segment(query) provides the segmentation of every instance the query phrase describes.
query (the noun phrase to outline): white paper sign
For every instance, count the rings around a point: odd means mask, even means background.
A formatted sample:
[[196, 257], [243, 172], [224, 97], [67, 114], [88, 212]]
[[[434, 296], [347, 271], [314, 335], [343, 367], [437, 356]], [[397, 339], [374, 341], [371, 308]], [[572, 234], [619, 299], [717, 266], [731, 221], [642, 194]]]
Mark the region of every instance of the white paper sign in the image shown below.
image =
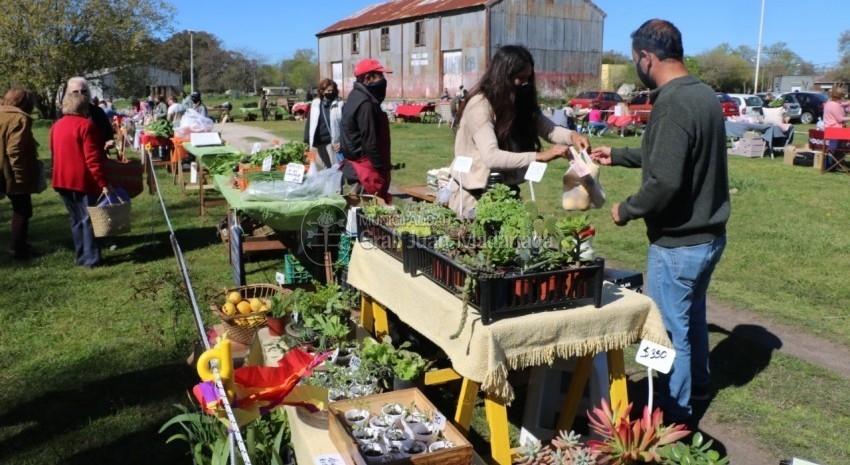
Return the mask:
[[314, 456], [314, 465], [347, 465], [340, 454], [326, 454]]
[[286, 165], [286, 169], [284, 177], [284, 181], [290, 182], [301, 183], [303, 182], [305, 171], [305, 167], [303, 164], [293, 163], [289, 163]]
[[190, 165], [190, 183], [197, 183], [198, 181], [198, 166], [197, 162], [192, 162]]
[[350, 360], [349, 365], [352, 369], [356, 370], [360, 366], [361, 362], [360, 358], [354, 355], [353, 355]]
[[440, 431], [444, 431], [446, 427], [447, 419], [443, 414], [439, 412], [435, 412], [433, 419], [433, 424], [436, 429]]
[[525, 174], [525, 180], [533, 182], [540, 182], [542, 179], [547, 167], [547, 163], [537, 162], [535, 161], [530, 164]]
[[537, 437], [524, 427], [522, 427], [520, 433], [519, 442], [521, 447], [530, 442], [536, 442], [540, 440]]
[[643, 339], [637, 351], [635, 361], [640, 364], [647, 367], [662, 373], [669, 373], [675, 356], [675, 349], [668, 348], [647, 340]]
[[460, 173], [469, 173], [471, 169], [473, 161], [472, 157], [460, 156], [455, 158], [451, 169]]
[[281, 272], [276, 272], [275, 275], [275, 280], [279, 285], [283, 286], [286, 282], [285, 274]]
[[262, 165], [262, 171], [266, 172], [271, 171], [272, 165], [273, 160], [271, 155], [267, 155], [263, 160]]

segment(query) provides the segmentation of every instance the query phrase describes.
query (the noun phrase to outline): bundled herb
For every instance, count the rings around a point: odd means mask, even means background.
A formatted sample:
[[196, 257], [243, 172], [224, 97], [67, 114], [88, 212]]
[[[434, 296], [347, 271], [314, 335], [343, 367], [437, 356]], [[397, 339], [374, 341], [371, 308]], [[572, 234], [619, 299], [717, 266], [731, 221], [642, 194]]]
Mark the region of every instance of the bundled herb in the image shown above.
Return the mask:
[[145, 132], [152, 134], [156, 137], [161, 138], [170, 138], [174, 135], [172, 123], [166, 120], [157, 120], [144, 127]]
[[245, 163], [251, 166], [262, 166], [263, 161], [267, 156], [272, 156], [272, 166], [281, 166], [290, 163], [298, 163], [305, 164], [307, 161], [305, 156], [305, 152], [307, 148], [306, 144], [302, 142], [291, 141], [275, 148], [269, 148], [261, 150], [257, 153], [250, 156]]

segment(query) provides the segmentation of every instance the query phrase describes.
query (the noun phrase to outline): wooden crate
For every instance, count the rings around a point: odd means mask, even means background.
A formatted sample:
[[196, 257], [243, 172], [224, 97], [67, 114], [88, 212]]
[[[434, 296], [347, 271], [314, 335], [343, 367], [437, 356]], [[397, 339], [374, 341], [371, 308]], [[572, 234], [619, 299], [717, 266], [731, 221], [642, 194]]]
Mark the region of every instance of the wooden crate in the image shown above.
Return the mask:
[[[421, 410], [437, 411], [436, 407], [416, 388], [412, 388], [362, 397], [350, 400], [329, 403], [329, 432], [332, 441], [347, 464], [352, 465], [369, 465], [359, 448], [344, 417], [346, 411], [355, 408], [367, 409], [372, 414], [380, 414], [381, 408], [387, 404], [398, 403], [405, 406], [413, 404]], [[390, 465], [471, 465], [473, 454], [472, 444], [451, 424], [447, 422], [444, 437], [455, 444], [455, 447], [411, 456], [400, 459], [383, 462]]]

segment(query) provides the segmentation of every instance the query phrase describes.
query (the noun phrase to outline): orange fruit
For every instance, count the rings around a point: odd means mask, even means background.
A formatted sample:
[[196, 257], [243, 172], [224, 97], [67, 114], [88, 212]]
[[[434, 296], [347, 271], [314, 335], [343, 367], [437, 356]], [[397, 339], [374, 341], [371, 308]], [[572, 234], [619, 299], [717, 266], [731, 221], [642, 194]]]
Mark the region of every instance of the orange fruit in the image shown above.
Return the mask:
[[231, 302], [227, 302], [222, 306], [222, 310], [224, 314], [230, 316], [235, 315], [237, 311], [237, 307]]
[[240, 314], [247, 314], [251, 313], [251, 306], [249, 302], [243, 300], [236, 304], [236, 307]]

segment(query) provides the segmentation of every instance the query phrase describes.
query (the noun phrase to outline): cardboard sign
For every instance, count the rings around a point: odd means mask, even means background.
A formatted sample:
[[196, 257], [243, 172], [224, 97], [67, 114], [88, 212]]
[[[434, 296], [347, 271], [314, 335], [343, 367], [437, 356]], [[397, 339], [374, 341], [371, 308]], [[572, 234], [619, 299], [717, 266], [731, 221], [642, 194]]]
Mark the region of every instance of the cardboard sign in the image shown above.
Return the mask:
[[647, 367], [662, 373], [668, 373], [672, 367], [673, 361], [675, 357], [675, 349], [668, 348], [647, 340], [643, 339], [637, 351], [635, 361], [640, 364]]

